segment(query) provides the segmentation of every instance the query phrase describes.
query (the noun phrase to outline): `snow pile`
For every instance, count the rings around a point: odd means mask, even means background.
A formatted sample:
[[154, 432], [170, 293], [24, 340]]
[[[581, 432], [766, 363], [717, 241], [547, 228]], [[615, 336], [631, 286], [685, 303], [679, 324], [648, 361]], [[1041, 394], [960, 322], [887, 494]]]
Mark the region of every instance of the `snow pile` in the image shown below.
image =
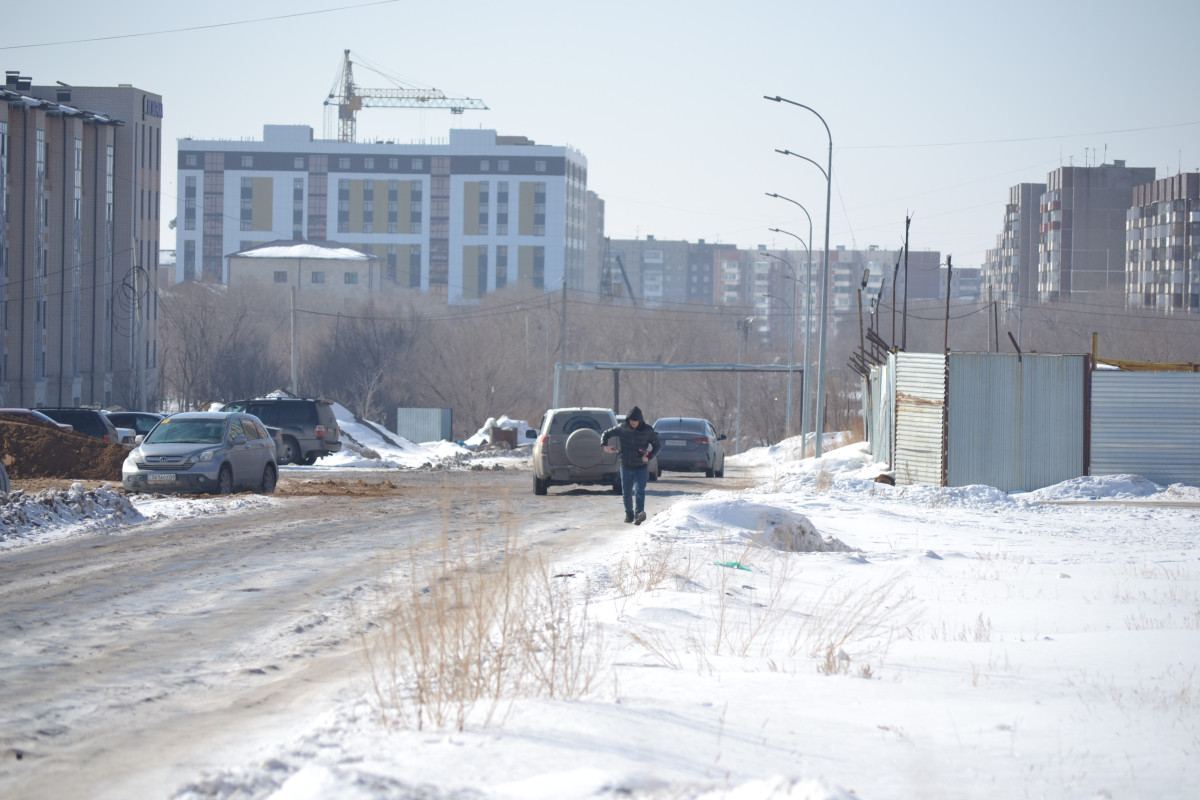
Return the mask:
[[517, 445], [532, 445], [536, 438], [527, 436], [530, 426], [526, 420], [511, 419], [507, 415], [503, 415], [498, 418], [489, 418], [477, 432], [462, 442], [467, 447], [473, 449], [490, 443], [491, 428], [496, 428], [515, 431]]
[[762, 547], [788, 552], [845, 552], [853, 549], [835, 538], [823, 536], [806, 516], [781, 506], [734, 496], [730, 493], [713, 491], [700, 496], [686, 497], [655, 517], [654, 527], [667, 535], [695, 542], [705, 538], [726, 543], [736, 542], [749, 546]]
[[48, 538], [37, 534], [51, 533], [57, 528], [85, 523], [88, 530], [119, 526], [144, 520], [143, 516], [124, 494], [105, 486], [87, 491], [81, 483], [77, 482], [67, 489], [46, 489], [32, 496], [19, 489], [0, 500], [0, 548], [6, 549], [26, 542], [35, 535], [42, 540]]

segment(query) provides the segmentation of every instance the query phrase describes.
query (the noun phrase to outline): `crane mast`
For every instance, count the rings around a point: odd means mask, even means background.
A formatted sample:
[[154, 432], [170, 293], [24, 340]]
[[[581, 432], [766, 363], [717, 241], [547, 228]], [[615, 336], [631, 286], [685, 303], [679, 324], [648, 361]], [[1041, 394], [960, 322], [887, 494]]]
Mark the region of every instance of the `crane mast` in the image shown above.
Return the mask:
[[341, 71], [325, 102], [324, 106], [336, 106], [338, 121], [338, 141], [354, 143], [356, 135], [356, 113], [366, 107], [415, 108], [448, 109], [452, 114], [461, 114], [467, 109], [488, 110], [484, 101], [472, 98], [451, 97], [436, 89], [382, 88], [365, 88], [355, 85], [349, 48], [344, 53]]

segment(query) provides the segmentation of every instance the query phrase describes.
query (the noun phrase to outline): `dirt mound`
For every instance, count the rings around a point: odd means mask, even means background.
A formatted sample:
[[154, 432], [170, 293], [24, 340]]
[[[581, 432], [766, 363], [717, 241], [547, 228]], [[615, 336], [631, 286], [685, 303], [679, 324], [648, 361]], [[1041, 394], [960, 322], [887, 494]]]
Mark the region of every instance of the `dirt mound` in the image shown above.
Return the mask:
[[131, 449], [121, 444], [107, 443], [74, 431], [65, 431], [42, 423], [0, 418], [0, 456], [12, 481], [39, 478], [87, 479], [121, 482], [121, 465]]

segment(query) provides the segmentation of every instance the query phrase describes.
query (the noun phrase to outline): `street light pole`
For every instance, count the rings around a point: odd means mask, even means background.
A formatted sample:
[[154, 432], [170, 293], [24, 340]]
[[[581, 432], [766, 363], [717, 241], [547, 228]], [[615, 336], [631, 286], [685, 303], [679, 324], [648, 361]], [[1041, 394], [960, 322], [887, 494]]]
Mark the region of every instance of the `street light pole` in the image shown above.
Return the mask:
[[828, 124], [816, 110], [808, 106], [776, 95], [763, 98], [776, 102], [784, 102], [810, 111], [821, 121], [826, 130], [829, 143], [827, 168], [821, 169], [820, 165], [808, 158], [786, 150], [778, 152], [788, 155], [795, 155], [809, 161], [818, 167], [826, 177], [827, 185], [824, 254], [821, 285], [821, 306], [818, 354], [817, 399], [817, 407], [815, 425], [816, 434], [814, 456], [820, 460], [823, 453], [823, 438], [825, 391], [824, 383], [827, 321], [828, 313], [829, 245], [831, 199], [832, 150], [833, 148], [832, 137]]
[[[788, 370], [785, 421], [785, 438], [789, 438], [792, 434], [791, 420], [792, 414], [793, 378], [795, 329], [796, 317], [795, 310], [797, 278], [793, 267], [786, 259], [764, 251], [764, 255], [780, 261], [787, 266], [792, 275], [793, 287], [793, 294], [792, 301], [788, 305], [790, 316], [790, 331], [788, 345]], [[776, 298], [775, 295], [767, 294], [766, 297], [778, 299], [786, 304], [788, 303], [781, 298]]]
[[770, 229], [776, 232], [791, 236], [804, 245], [807, 256], [807, 262], [805, 284], [806, 289], [804, 358], [803, 391], [801, 401], [801, 436], [807, 435], [807, 425], [812, 422], [810, 400], [812, 392], [810, 386], [810, 374], [809, 369], [811, 364], [810, 349], [809, 345], [812, 325], [812, 263], [810, 243], [812, 242], [812, 223], [811, 216], [805, 207], [796, 200], [774, 193], [765, 193], [771, 197], [782, 199], [799, 207], [805, 214], [809, 224], [809, 235], [806, 241], [795, 234], [777, 229]]

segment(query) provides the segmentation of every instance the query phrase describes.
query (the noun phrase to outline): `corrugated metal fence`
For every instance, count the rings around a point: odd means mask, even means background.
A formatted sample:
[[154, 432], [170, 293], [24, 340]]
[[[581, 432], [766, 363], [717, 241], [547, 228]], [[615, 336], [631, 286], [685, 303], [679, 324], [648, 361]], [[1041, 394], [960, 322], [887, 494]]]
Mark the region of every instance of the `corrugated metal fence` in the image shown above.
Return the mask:
[[944, 485], [945, 471], [945, 447], [946, 356], [940, 354], [896, 353], [894, 357], [896, 379], [895, 384], [895, 442], [893, 467], [897, 483]]
[[1160, 484], [1183, 483], [1200, 486], [1200, 373], [1099, 371], [1092, 374], [1091, 475], [1136, 474]]
[[1085, 470], [1086, 389], [1088, 358], [1081, 355], [954, 354], [949, 355], [947, 417], [947, 486], [988, 485], [1007, 491], [1029, 491], [1083, 475]]
[[1083, 475], [1136, 474], [1160, 484], [1183, 483], [1200, 486], [1200, 373], [1091, 371], [1088, 356], [1033, 354], [896, 354], [871, 370], [864, 412], [872, 457], [891, 466], [898, 484], [987, 485], [1006, 491], [1029, 491]]

